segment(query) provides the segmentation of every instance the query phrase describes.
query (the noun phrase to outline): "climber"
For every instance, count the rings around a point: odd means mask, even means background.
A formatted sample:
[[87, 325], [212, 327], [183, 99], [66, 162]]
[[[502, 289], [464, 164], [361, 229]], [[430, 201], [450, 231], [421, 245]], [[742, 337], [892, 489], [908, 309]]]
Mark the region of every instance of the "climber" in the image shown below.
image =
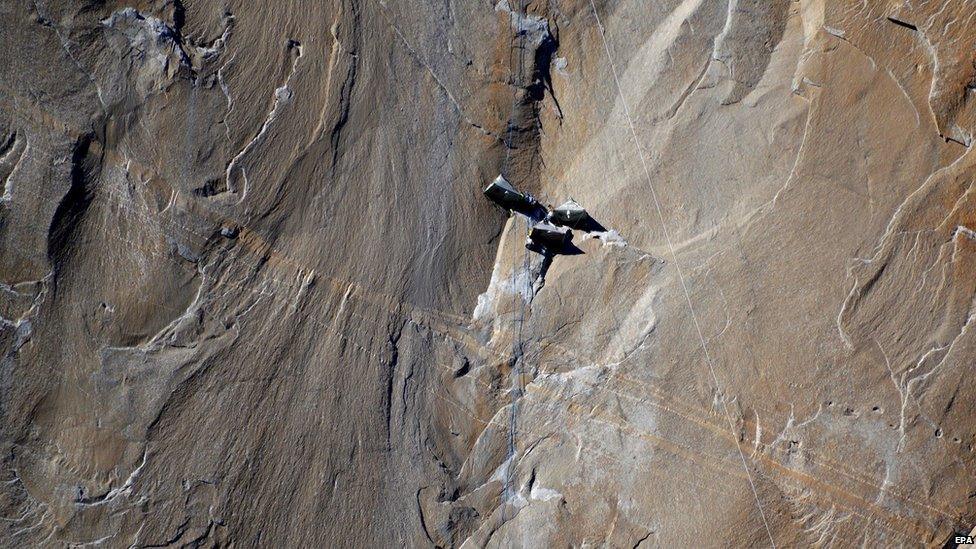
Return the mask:
[[532, 226], [526, 241], [526, 248], [534, 252], [544, 254], [553, 254], [562, 251], [573, 235], [567, 227], [558, 227], [552, 224], [545, 222], [541, 222]]
[[561, 205], [551, 210], [546, 220], [556, 225], [567, 226], [576, 228], [589, 217], [587, 211], [579, 204], [575, 200], [571, 199]]
[[514, 211], [522, 214], [534, 220], [542, 219], [546, 213], [545, 209], [535, 198], [528, 194], [523, 194], [518, 191], [500, 174], [489, 186], [484, 189], [485, 196], [501, 207], [509, 211]]

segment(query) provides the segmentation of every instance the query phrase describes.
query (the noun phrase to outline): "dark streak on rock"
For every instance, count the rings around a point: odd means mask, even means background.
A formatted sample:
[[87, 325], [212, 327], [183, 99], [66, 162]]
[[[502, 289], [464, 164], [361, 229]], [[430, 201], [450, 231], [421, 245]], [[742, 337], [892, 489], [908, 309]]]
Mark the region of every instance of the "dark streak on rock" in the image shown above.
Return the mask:
[[916, 25], [897, 19], [889, 15], [887, 18], [888, 21], [897, 25], [917, 32], [918, 30]]
[[[51, 220], [48, 232], [48, 257], [55, 271], [71, 250], [71, 237], [84, 215], [93, 198], [94, 187], [101, 165], [102, 146], [96, 141], [94, 134], [86, 134], [78, 138], [72, 152], [70, 179], [70, 187], [59, 203]], [[99, 157], [95, 158], [93, 149], [97, 149]]]
[[654, 534], [654, 530], [650, 531], [649, 531], [632, 546], [632, 549], [637, 549]]
[[425, 486], [418, 489], [415, 495], [417, 506], [417, 511], [421, 528], [425, 536], [432, 546], [436, 547], [440, 547], [431, 536], [426, 522], [420, 498], [423, 491], [429, 487]]
[[389, 361], [380, 373], [383, 385], [385, 388], [382, 405], [386, 426], [386, 448], [388, 451], [392, 449], [392, 413], [393, 401], [392, 397], [396, 370], [399, 360], [399, 354], [398, 343], [402, 335], [402, 331], [406, 324], [404, 322], [397, 331], [389, 337], [389, 342], [391, 355]]

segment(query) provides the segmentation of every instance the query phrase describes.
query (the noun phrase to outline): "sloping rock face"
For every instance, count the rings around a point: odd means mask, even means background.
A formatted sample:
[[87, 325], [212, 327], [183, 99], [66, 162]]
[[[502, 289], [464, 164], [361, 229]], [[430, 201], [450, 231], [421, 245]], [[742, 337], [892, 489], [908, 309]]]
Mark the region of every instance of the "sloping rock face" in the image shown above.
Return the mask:
[[[139, 547], [168, 545], [257, 547], [394, 546], [936, 546], [975, 525], [976, 341], [972, 328], [976, 293], [976, 57], [972, 2], [788, 0], [409, 0], [21, 0], [0, 4], [0, 411], [2, 545]], [[599, 230], [575, 231], [574, 253], [545, 257], [525, 250], [526, 218], [508, 217], [480, 195], [499, 172], [547, 204], [573, 198], [588, 209]]]

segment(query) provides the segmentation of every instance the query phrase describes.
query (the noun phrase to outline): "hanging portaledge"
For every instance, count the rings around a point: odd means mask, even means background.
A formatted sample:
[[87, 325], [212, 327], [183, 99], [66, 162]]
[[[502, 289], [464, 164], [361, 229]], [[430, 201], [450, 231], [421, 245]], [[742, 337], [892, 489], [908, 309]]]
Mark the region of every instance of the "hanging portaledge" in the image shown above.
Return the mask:
[[588, 213], [583, 207], [574, 200], [571, 199], [563, 204], [552, 210], [549, 215], [548, 220], [555, 224], [560, 225], [567, 226], [575, 228], [582, 223], [588, 218]]
[[485, 196], [504, 209], [517, 212], [531, 218], [536, 216], [541, 206], [531, 195], [525, 195], [516, 190], [501, 174], [489, 186], [484, 189]]
[[569, 229], [565, 227], [558, 227], [549, 223], [541, 222], [532, 226], [526, 242], [526, 247], [530, 250], [539, 253], [557, 253], [563, 250], [571, 237]]

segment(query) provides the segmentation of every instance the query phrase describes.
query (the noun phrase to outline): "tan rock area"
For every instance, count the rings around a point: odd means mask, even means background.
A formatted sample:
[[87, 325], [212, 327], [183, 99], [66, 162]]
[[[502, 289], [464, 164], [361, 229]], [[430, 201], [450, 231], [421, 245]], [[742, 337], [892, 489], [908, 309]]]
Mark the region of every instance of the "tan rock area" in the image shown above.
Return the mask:
[[[8, 0], [0, 9], [0, 547], [938, 547], [976, 526], [976, 152], [976, 4], [962, 0]], [[495, 207], [481, 192], [499, 174], [547, 207], [575, 199], [593, 222], [557, 252], [526, 250], [530, 218]]]

